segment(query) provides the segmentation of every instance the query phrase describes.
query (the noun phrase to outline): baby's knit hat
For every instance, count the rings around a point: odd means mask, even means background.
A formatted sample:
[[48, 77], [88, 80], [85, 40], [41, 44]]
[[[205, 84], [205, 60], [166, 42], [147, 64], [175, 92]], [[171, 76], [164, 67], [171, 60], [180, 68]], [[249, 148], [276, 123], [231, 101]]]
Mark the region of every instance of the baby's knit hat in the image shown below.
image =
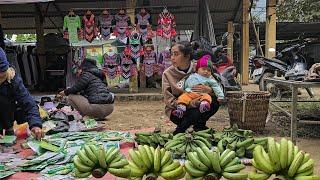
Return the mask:
[[197, 61], [196, 70], [197, 70], [202, 67], [207, 67], [211, 69], [212, 69], [213, 63], [212, 65], [211, 56], [209, 55], [205, 55], [203, 56]]

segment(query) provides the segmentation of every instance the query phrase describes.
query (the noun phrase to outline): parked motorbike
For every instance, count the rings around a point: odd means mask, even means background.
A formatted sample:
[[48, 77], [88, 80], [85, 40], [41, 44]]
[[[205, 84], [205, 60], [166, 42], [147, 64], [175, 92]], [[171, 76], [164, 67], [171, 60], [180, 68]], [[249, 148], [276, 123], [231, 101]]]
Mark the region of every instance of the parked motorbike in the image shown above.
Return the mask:
[[255, 83], [259, 84], [259, 89], [263, 91], [267, 90], [266, 78], [271, 77], [285, 77], [285, 79], [296, 80], [301, 80], [305, 74], [306, 69], [307, 71], [307, 66], [306, 59], [301, 52], [301, 49], [305, 47], [305, 43], [301, 44], [296, 44], [288, 47], [279, 52], [276, 57], [271, 59], [263, 57], [253, 57], [253, 61], [255, 68], [252, 74]]

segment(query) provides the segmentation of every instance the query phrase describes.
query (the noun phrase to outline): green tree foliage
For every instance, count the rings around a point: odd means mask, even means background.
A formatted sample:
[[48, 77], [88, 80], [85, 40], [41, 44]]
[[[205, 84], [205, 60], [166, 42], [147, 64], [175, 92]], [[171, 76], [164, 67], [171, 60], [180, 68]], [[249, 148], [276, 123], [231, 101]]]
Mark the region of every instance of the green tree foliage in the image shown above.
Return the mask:
[[311, 22], [320, 21], [320, 11], [319, 9], [320, 5], [320, 1], [318, 0], [284, 0], [280, 1], [280, 4], [277, 9], [277, 13], [278, 21], [283, 22]]
[[35, 42], [36, 40], [36, 34], [18, 34], [16, 38], [16, 42]]

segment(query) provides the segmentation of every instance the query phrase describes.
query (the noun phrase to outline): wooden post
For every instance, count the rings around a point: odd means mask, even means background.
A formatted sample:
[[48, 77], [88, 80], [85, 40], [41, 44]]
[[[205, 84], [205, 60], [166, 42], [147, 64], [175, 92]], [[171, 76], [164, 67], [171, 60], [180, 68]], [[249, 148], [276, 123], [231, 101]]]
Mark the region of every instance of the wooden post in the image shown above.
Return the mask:
[[243, 8], [242, 13], [242, 22], [241, 41], [241, 81], [243, 85], [245, 85], [249, 83], [249, 8], [250, 4], [249, 0], [243, 0], [242, 3]]
[[266, 26], [265, 45], [265, 56], [268, 58], [272, 58], [276, 56], [276, 0], [267, 0], [266, 3], [267, 10], [266, 17]]
[[[127, 13], [130, 18], [132, 23], [136, 22], [135, 21], [135, 14], [136, 0], [126, 0], [126, 3], [127, 7], [132, 7], [128, 9], [127, 8]], [[138, 76], [131, 76], [129, 80], [129, 92], [132, 93], [137, 93], [138, 91]]]
[[44, 17], [41, 9], [41, 5], [40, 3], [36, 3], [35, 6], [35, 25], [37, 42], [36, 43], [37, 48], [37, 52], [39, 59], [41, 72], [40, 81], [43, 81], [45, 77], [46, 60], [44, 42], [44, 27], [43, 25], [44, 21]]
[[228, 37], [227, 41], [228, 39], [227, 44], [227, 52], [228, 56], [231, 58], [232, 62], [234, 58], [233, 57], [233, 46], [234, 38], [233, 40], [234, 30], [233, 21], [228, 21]]

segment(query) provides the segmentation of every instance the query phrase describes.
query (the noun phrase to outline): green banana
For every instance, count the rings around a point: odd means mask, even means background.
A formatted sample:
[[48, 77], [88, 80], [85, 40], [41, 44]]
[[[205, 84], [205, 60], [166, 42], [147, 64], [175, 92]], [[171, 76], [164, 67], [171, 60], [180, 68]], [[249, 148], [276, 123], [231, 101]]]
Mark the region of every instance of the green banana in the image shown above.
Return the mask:
[[209, 168], [204, 164], [200, 161], [198, 156], [197, 153], [193, 152], [189, 152], [187, 155], [188, 159], [194, 166], [196, 168], [200, 170], [205, 172], [209, 170]]
[[199, 136], [204, 137], [202, 138], [208, 139], [212, 138], [212, 135], [207, 133], [201, 132], [197, 131], [199, 132], [194, 132], [194, 134], [196, 137]]
[[85, 145], [84, 148], [86, 154], [89, 159], [96, 164], [98, 163], [98, 160], [95, 154], [94, 154], [89, 146], [90, 145]]
[[241, 164], [241, 162], [239, 158], [237, 157], [236, 156], [233, 160], [226, 165], [225, 165], [224, 169], [225, 168], [236, 165], [237, 164]]
[[127, 160], [125, 159], [121, 159], [121, 160], [110, 164], [109, 167], [110, 168], [121, 168], [129, 164]]
[[110, 164], [117, 156], [120, 152], [119, 149], [115, 148], [109, 153], [108, 152], [108, 156], [107, 157], [105, 153], [105, 159], [107, 164]]
[[320, 178], [319, 176], [314, 175], [312, 176], [301, 176], [295, 177], [295, 180], [319, 180]]
[[308, 176], [313, 175], [314, 171], [314, 168], [311, 168], [311, 169], [304, 171], [300, 173], [297, 173], [295, 176], [295, 177], [300, 176]]
[[95, 163], [90, 160], [87, 156], [84, 150], [79, 149], [77, 152], [77, 154], [81, 161], [85, 164], [91, 167], [95, 166]]
[[207, 166], [209, 168], [211, 168], [211, 162], [206, 155], [203, 150], [199, 147], [197, 147], [196, 150], [196, 152], [201, 162]]
[[217, 145], [218, 150], [221, 152], [223, 152], [224, 151], [223, 142], [224, 141], [220, 140]]
[[108, 168], [108, 172], [118, 177], [126, 178], [130, 176], [131, 172], [131, 170], [127, 168]]
[[288, 140], [288, 159], [287, 166], [289, 167], [291, 164], [294, 158], [294, 143], [293, 145], [292, 141]]
[[125, 166], [131, 170], [130, 175], [132, 177], [142, 177], [145, 173], [146, 172], [142, 169], [138, 168], [136, 168], [136, 165], [132, 162], [129, 161], [129, 165], [127, 166]]
[[160, 173], [160, 176], [164, 178], [165, 179], [173, 179], [178, 177], [182, 175], [181, 174], [185, 173], [184, 172], [184, 170], [182, 166], [179, 166], [179, 167], [173, 170], [168, 172], [164, 172]]
[[158, 146], [155, 150], [154, 161], [154, 166], [153, 164], [155, 172], [159, 172], [161, 165], [161, 158], [160, 149]]
[[304, 155], [303, 164], [307, 162], [310, 158], [310, 154], [309, 153], [305, 153]]
[[206, 173], [206, 172], [199, 170], [192, 166], [191, 162], [190, 161], [186, 161], [185, 164], [185, 168], [188, 174], [194, 177], [201, 177], [205, 175]]
[[229, 152], [226, 156], [225, 154], [224, 158], [221, 158], [220, 161], [220, 165], [223, 167], [233, 160], [234, 159], [236, 155], [234, 151]]
[[107, 167], [106, 156], [105, 158], [106, 153], [104, 147], [101, 145], [99, 148], [99, 154], [98, 159], [100, 167], [102, 167], [104, 169], [108, 168]]
[[152, 151], [150, 147], [150, 146], [145, 145], [142, 147], [144, 147], [147, 153], [149, 161], [150, 161], [151, 166], [152, 168], [154, 163], [153, 160], [154, 162], [154, 157], [152, 153]]
[[313, 169], [314, 167], [314, 163], [316, 162], [312, 159], [309, 159], [308, 161], [304, 163], [298, 168], [297, 173], [302, 173], [310, 169]]
[[[198, 140], [202, 142], [209, 148], [211, 148], [212, 145], [211, 144], [208, 140], [200, 136], [198, 136], [194, 138], [195, 143], [197, 140]], [[201, 147], [198, 143], [197, 144]]]
[[209, 148], [206, 147], [202, 149], [204, 153], [210, 162], [211, 165], [209, 167], [213, 169], [215, 172], [219, 173], [221, 172], [221, 168], [219, 162], [220, 159], [219, 154], [218, 152], [214, 152], [209, 149]]
[[141, 156], [141, 158], [146, 167], [149, 168], [151, 167], [151, 163], [148, 156], [146, 149], [145, 150], [144, 146], [140, 145], [138, 146], [138, 150]]
[[79, 155], [76, 155], [73, 160], [74, 164], [74, 165], [78, 171], [83, 172], [92, 172], [90, 171], [94, 168], [92, 167], [90, 167], [82, 163], [78, 156]]
[[160, 166], [162, 166], [167, 163], [171, 158], [172, 160], [171, 153], [170, 151], [165, 151], [165, 153], [163, 157], [161, 159]]
[[144, 163], [143, 163], [141, 158], [140, 157], [137, 153], [137, 152], [132, 149], [129, 150], [129, 155], [131, 159], [136, 166], [138, 166], [139, 169], [146, 169], [146, 167]]
[[287, 162], [288, 164], [288, 141], [284, 138], [282, 138], [280, 142], [280, 162], [282, 169], [286, 169], [288, 165]]
[[278, 155], [276, 144], [274, 138], [268, 138], [268, 151], [269, 157], [271, 162], [274, 167], [275, 171], [277, 171], [277, 172], [281, 170], [280, 160], [279, 153]]
[[81, 172], [77, 169], [75, 169], [75, 177], [82, 178], [87, 178], [89, 175], [90, 177], [91, 171], [89, 172]]
[[[174, 160], [172, 163], [166, 166], [161, 167], [161, 168], [160, 172], [163, 173], [164, 172], [168, 172], [173, 170], [179, 167], [180, 166], [180, 162], [178, 160]], [[156, 172], [158, 172], [157, 170]]]
[[248, 175], [249, 179], [252, 180], [268, 180], [271, 175], [265, 173], [261, 173], [260, 171], [260, 173], [256, 172], [250, 172]]
[[245, 155], [245, 147], [241, 147], [235, 151], [238, 158], [239, 157], [244, 157]]
[[253, 156], [255, 164], [260, 168], [257, 169], [263, 170], [261, 171], [265, 172], [269, 174], [272, 174], [273, 172], [273, 168], [272, 166], [265, 158], [262, 151], [263, 149], [264, 148], [260, 145], [256, 146], [253, 152]]
[[224, 170], [224, 172], [235, 173], [240, 171], [244, 169], [245, 169], [246, 166], [242, 164], [238, 164], [224, 168], [223, 172]]
[[227, 149], [221, 152], [220, 150], [221, 155], [220, 156], [220, 162], [222, 158], [223, 160], [225, 156], [230, 152], [232, 151], [229, 149]]
[[179, 144], [184, 143], [180, 140], [173, 139], [173, 140], [168, 141], [164, 146], [165, 149], [168, 150], [169, 150], [173, 147]]
[[304, 157], [304, 154], [300, 151], [294, 158], [290, 166], [288, 171], [288, 175], [289, 177], [293, 177], [296, 173], [302, 162]]
[[114, 159], [109, 163], [106, 163], [110, 165], [110, 164], [120, 161], [120, 160], [125, 158], [124, 157], [121, 153], [118, 153]]
[[225, 172], [221, 174], [223, 175], [223, 177], [229, 180], [247, 180], [248, 176], [248, 174], [246, 173], [231, 173]]
[[253, 138], [249, 138], [241, 142], [238, 142], [237, 144], [237, 148], [243, 147], [246, 148], [250, 146], [250, 144], [251, 146], [254, 141], [254, 139]]

